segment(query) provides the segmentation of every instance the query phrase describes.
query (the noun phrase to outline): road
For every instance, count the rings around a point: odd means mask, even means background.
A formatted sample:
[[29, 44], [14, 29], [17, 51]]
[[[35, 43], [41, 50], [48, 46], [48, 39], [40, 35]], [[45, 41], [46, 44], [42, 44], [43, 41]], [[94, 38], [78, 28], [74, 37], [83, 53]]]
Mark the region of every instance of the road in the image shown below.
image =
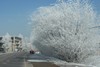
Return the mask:
[[[12, 53], [4, 54], [0, 55], [0, 67], [59, 67], [49, 62], [42, 62], [39, 60], [46, 60], [51, 58], [40, 54], [31, 54], [24, 52], [15, 52], [17, 53]], [[40, 61], [35, 63], [35, 62], [30, 63], [26, 61], [28, 60], [38, 60]]]
[[[45, 56], [41, 54], [32, 54], [32, 55], [28, 53], [24, 52], [16, 52], [18, 53], [14, 53], [4, 54], [0, 55], [0, 67], [58, 67], [62, 66], [60, 67], [93, 67], [91, 66], [86, 66], [78, 64], [68, 63], [65, 65], [55, 64], [52, 62], [57, 61], [55, 62], [59, 61], [59, 60], [56, 59], [51, 57]], [[60, 61], [61, 62], [59, 63], [64, 63], [62, 62]], [[56, 66], [59, 65], [60, 65], [60, 66]]]
[[4, 54], [0, 55], [0, 67], [25, 67], [25, 56], [28, 54], [24, 52], [18, 52], [14, 53]]

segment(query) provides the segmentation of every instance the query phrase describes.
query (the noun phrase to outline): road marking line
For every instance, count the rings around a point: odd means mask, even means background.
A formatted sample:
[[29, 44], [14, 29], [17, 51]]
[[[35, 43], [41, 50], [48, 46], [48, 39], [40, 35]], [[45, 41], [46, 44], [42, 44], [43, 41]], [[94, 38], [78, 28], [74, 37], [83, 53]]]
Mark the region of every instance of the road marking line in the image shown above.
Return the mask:
[[28, 67], [26, 65], [25, 57], [24, 60], [24, 67]]

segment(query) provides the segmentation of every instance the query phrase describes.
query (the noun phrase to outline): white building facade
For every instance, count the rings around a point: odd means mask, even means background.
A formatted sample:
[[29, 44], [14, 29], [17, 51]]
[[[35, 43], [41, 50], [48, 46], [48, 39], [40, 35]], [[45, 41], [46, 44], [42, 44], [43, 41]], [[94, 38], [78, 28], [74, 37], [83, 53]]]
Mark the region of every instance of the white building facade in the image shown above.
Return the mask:
[[2, 48], [3, 48], [6, 53], [15, 52], [21, 51], [22, 49], [22, 38], [20, 37], [14, 36], [10, 36], [6, 35], [8, 36], [1, 36], [0, 38], [2, 38], [1, 41], [3, 42], [0, 42], [2, 44], [1, 47]]

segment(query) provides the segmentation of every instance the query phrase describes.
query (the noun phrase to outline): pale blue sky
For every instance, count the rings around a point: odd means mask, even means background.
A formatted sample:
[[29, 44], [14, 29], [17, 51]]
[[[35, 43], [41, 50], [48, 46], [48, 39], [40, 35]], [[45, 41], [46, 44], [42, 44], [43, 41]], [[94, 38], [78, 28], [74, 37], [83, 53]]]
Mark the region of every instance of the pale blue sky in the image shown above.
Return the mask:
[[[25, 36], [30, 36], [31, 28], [30, 24], [29, 26], [28, 24], [29, 20], [28, 19], [29, 17], [32, 13], [34, 11], [39, 7], [44, 6], [46, 6], [56, 2], [56, 0], [0, 0], [0, 36], [5, 35], [7, 32], [11, 34], [12, 35], [18, 35], [20, 33], [24, 35]], [[100, 13], [100, 0], [92, 0], [92, 2], [97, 12]]]

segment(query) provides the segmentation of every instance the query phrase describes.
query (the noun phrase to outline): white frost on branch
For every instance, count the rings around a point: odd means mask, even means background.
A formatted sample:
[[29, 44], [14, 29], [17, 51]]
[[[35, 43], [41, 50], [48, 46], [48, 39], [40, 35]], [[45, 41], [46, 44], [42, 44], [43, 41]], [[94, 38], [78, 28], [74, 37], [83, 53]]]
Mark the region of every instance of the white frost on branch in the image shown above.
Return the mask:
[[65, 60], [69, 62], [81, 62], [83, 61], [91, 55], [94, 55], [96, 47], [99, 46], [96, 44], [100, 41], [95, 39], [98, 37], [97, 31], [98, 33], [98, 30], [96, 29], [92, 29], [90, 28], [95, 26], [96, 18], [96, 14], [93, 9], [91, 5], [87, 2], [82, 0], [68, 0], [65, 2], [57, 3], [51, 6], [42, 7], [38, 8], [38, 10], [34, 12], [31, 18], [33, 23], [37, 23], [35, 27], [33, 24], [33, 29], [32, 33], [31, 40], [33, 43], [43, 54], [51, 56]]

